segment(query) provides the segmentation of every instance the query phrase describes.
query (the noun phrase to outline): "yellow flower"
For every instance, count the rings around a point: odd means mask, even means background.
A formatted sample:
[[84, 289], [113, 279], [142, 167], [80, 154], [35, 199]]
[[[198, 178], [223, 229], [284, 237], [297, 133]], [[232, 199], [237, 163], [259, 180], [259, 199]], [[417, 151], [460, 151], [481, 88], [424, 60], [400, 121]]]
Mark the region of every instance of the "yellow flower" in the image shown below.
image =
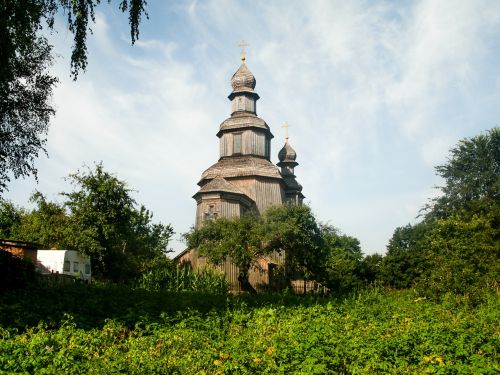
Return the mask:
[[266, 351], [266, 354], [269, 355], [269, 356], [273, 354], [274, 350], [274, 349], [273, 347], [269, 347]]
[[213, 364], [217, 366], [221, 366], [223, 363], [221, 360], [217, 359], [213, 361]]

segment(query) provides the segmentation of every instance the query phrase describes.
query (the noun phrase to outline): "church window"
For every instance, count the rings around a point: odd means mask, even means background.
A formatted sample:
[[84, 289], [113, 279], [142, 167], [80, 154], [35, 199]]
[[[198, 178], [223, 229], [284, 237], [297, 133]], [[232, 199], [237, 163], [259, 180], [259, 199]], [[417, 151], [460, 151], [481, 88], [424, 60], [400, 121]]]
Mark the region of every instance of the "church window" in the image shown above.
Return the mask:
[[64, 261], [63, 270], [63, 272], [69, 272], [70, 270], [70, 261]]
[[79, 272], [79, 262], [73, 262], [73, 272]]
[[233, 135], [233, 154], [241, 154], [242, 152], [241, 142], [242, 140], [242, 134], [240, 133], [238, 133]]

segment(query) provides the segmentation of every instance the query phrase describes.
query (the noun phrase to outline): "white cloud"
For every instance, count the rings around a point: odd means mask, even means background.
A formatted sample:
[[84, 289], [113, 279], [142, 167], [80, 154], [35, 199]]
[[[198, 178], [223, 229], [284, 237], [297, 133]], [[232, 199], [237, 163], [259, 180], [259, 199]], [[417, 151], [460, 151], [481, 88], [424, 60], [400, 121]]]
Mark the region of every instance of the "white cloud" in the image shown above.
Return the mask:
[[[218, 141], [215, 134], [221, 121], [229, 115], [229, 79], [238, 66], [238, 41], [245, 38], [250, 44], [246, 61], [257, 79], [257, 91], [262, 97], [258, 106], [259, 114], [268, 122], [275, 136], [272, 153], [276, 154], [283, 142], [282, 122], [289, 121], [291, 141], [298, 154], [297, 176], [319, 217], [360, 238], [367, 252], [383, 249], [393, 229], [414, 219], [436, 181], [431, 166], [444, 161], [448, 148], [463, 136], [469, 136], [495, 124], [487, 123], [500, 114], [496, 105], [500, 101], [498, 61], [500, 48], [500, 7], [497, 2], [451, 1], [405, 3], [356, 1], [272, 2], [213, 1], [180, 4], [152, 4], [150, 24], [133, 49], [116, 34], [114, 20], [100, 13], [89, 46], [89, 71], [76, 82], [64, 78], [55, 95], [58, 113], [51, 127], [48, 144], [50, 159], [40, 159], [40, 190], [54, 193], [65, 188], [60, 178], [85, 163], [102, 160], [105, 166], [138, 190], [137, 199], [155, 212], [157, 219], [172, 223], [178, 232], [186, 231], [194, 220], [195, 206], [192, 198], [200, 173], [218, 159]], [[33, 181], [14, 182], [10, 195], [22, 204]], [[68, 77], [68, 58], [55, 66], [59, 76]], [[56, 37], [57, 47], [69, 44], [68, 35]], [[165, 18], [174, 13], [175, 19]]]

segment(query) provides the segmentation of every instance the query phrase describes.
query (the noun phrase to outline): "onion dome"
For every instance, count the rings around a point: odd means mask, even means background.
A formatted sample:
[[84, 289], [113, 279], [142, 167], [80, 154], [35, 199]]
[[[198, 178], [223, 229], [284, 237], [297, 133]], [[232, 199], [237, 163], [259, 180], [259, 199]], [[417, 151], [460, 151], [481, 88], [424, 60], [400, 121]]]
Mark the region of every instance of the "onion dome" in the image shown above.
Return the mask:
[[295, 150], [289, 145], [288, 140], [280, 151], [279, 150], [278, 157], [281, 163], [282, 162], [295, 162], [297, 156]]
[[243, 60], [242, 63], [238, 70], [234, 74], [231, 80], [231, 84], [234, 92], [245, 91], [253, 91], [256, 85], [256, 80], [254, 76], [247, 67]]

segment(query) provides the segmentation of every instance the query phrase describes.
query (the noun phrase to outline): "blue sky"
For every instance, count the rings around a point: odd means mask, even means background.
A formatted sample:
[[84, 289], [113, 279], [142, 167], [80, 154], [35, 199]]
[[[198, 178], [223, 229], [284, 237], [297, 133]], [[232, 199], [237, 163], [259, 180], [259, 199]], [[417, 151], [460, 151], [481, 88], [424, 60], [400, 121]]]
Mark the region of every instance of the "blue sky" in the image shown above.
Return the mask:
[[64, 28], [63, 18], [51, 39], [59, 56], [53, 69], [61, 80], [53, 98], [57, 112], [49, 131], [47, 147], [49, 158], [41, 155], [36, 164], [40, 174], [38, 184], [31, 178], [11, 182], [6, 197], [25, 207], [31, 194], [35, 189], [60, 202], [59, 192], [71, 189], [63, 177], [83, 166], [99, 162], [135, 189], [134, 198], [154, 212], [154, 220], [172, 224], [177, 233], [171, 247], [177, 252], [185, 246], [176, 239], [194, 223], [196, 184], [203, 171], [218, 160], [217, 126], [230, 115], [230, 79], [240, 62], [239, 40], [247, 40], [247, 64], [257, 79], [258, 113], [269, 125], [275, 137], [272, 144], [273, 162], [284, 142], [283, 122], [290, 123], [290, 142], [298, 153], [296, 173], [307, 200], [318, 218], [359, 239], [365, 253], [382, 252], [396, 227], [415, 222], [420, 208], [438, 192], [433, 187], [441, 183], [433, 167], [446, 161], [448, 150], [461, 138], [473, 136], [500, 123], [500, 2], [496, 1], [246, 1], [212, 0], [213, 1], [148, 1], [149, 20], [143, 19], [138, 43], [131, 47], [126, 16], [115, 9], [117, 4], [99, 6], [93, 34], [89, 38], [89, 67], [75, 83], [69, 76], [71, 36]]

